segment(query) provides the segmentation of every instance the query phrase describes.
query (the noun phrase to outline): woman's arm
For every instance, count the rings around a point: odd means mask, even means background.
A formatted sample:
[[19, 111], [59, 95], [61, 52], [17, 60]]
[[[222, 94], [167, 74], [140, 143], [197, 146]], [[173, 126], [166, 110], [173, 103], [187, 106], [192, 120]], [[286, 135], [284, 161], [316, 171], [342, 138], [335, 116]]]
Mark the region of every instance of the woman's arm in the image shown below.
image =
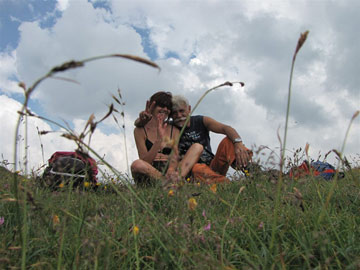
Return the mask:
[[161, 140], [156, 140], [150, 150], [149, 152], [147, 149], [145, 143], [146, 138], [144, 133], [143, 128], [135, 128], [134, 131], [134, 136], [138, 153], [139, 158], [151, 164], [155, 158], [161, 146]]

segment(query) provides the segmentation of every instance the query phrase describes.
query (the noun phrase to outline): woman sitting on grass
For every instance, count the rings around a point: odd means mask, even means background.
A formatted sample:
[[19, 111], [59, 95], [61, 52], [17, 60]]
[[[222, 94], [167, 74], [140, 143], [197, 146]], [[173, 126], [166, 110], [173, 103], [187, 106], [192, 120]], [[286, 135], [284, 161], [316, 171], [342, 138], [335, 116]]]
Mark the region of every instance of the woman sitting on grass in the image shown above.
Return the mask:
[[[178, 140], [179, 133], [179, 129], [168, 123], [168, 118], [171, 113], [172, 107], [172, 96], [170, 92], [164, 92], [160, 91], [151, 96], [150, 100], [146, 104], [146, 110], [140, 113], [140, 117], [136, 120], [135, 124], [134, 135], [139, 157], [139, 159], [134, 161], [131, 166], [131, 171], [136, 184], [150, 184], [153, 179], [163, 179], [172, 177], [178, 169], [180, 177], [185, 177], [190, 171], [192, 167], [198, 160], [203, 150], [202, 144], [194, 144], [185, 155], [180, 163], [178, 163], [177, 146], [173, 144]], [[168, 160], [173, 149], [175, 154]]]

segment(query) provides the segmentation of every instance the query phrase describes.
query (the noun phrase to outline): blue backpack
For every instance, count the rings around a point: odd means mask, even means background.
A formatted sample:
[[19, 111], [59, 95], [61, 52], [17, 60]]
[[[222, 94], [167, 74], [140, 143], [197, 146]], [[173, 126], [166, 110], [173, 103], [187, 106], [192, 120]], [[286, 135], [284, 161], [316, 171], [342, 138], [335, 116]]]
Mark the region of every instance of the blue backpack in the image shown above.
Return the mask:
[[[311, 162], [309, 167], [309, 162], [305, 161], [298, 167], [292, 168], [290, 171], [290, 177], [296, 179], [303, 177], [308, 175], [319, 176], [326, 180], [330, 180], [336, 175], [337, 171], [334, 166], [333, 166], [327, 162], [317, 161]], [[345, 173], [339, 172], [338, 175], [339, 178], [343, 178]]]

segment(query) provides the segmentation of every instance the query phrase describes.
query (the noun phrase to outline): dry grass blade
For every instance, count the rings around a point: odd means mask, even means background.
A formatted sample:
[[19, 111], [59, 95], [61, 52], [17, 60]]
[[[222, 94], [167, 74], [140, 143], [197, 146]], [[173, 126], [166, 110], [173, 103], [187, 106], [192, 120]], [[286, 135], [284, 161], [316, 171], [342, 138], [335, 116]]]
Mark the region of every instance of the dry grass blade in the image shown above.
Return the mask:
[[305, 42], [307, 38], [309, 31], [305, 31], [304, 33], [301, 33], [300, 38], [299, 38], [295, 52], [296, 55], [298, 52], [301, 48]]
[[87, 128], [89, 125], [92, 126], [94, 122], [95, 117], [94, 114], [91, 114], [86, 124], [82, 133], [86, 133], [84, 132], [88, 129]]
[[70, 134], [64, 133], [66, 134], [62, 134], [61, 136], [70, 140], [72, 140], [76, 142], [80, 141], [78, 140], [80, 139], [76, 136], [72, 134]]
[[116, 102], [117, 103], [120, 105], [122, 104], [120, 102], [113, 94], [112, 97]]
[[115, 122], [119, 125], [117, 118], [113, 115], [112, 115]]
[[18, 86], [24, 90], [25, 92], [26, 90], [26, 86], [24, 82], [19, 82]]
[[307, 158], [309, 155], [309, 147], [310, 147], [309, 143], [306, 143], [305, 147], [305, 151]]
[[351, 121], [352, 121], [357, 117], [359, 116], [360, 112], [360, 110], [359, 110], [357, 111], [356, 111], [352, 117]]
[[41, 135], [45, 135], [53, 131], [38, 131], [38, 134]]
[[124, 58], [135, 61], [151, 66], [160, 70], [162, 69], [156, 64], [155, 63], [144, 58], [132, 55], [122, 54], [115, 54], [111, 56]]
[[84, 66], [84, 65], [83, 61], [77, 61], [71, 60], [71, 61], [63, 63], [62, 65], [58, 66], [55, 67], [51, 69], [50, 73], [62, 72], [67, 70], [70, 69], [76, 68]]
[[112, 103], [109, 107], [109, 111], [108, 112], [102, 119], [97, 122], [98, 123], [102, 122], [104, 120], [109, 117], [112, 113], [114, 109], [114, 105]]
[[80, 83], [78, 81], [71, 79], [63, 77], [55, 77], [53, 76], [50, 78], [54, 79], [61, 80], [74, 83], [80, 85]]

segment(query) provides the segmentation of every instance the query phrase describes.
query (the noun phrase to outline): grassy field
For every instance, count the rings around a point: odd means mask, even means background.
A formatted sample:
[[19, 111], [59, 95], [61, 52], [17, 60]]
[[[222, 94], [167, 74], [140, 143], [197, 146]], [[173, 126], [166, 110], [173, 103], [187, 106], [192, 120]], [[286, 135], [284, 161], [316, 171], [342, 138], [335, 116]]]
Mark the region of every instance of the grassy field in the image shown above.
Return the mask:
[[309, 177], [295, 181], [285, 178], [279, 200], [278, 216], [275, 224], [274, 219], [277, 178], [265, 172], [255, 174], [249, 178], [238, 178], [229, 184], [212, 186], [188, 183], [174, 187], [160, 185], [147, 188], [132, 188], [118, 184], [101, 185], [97, 190], [70, 190], [65, 187], [55, 192], [38, 188], [34, 179], [26, 179], [18, 176], [20, 201], [16, 201], [13, 191], [14, 175], [1, 166], [0, 171], [0, 269], [7, 269], [87, 269], [360, 269], [360, 207], [359, 170], [348, 171], [344, 179], [328, 182], [321, 179]]

